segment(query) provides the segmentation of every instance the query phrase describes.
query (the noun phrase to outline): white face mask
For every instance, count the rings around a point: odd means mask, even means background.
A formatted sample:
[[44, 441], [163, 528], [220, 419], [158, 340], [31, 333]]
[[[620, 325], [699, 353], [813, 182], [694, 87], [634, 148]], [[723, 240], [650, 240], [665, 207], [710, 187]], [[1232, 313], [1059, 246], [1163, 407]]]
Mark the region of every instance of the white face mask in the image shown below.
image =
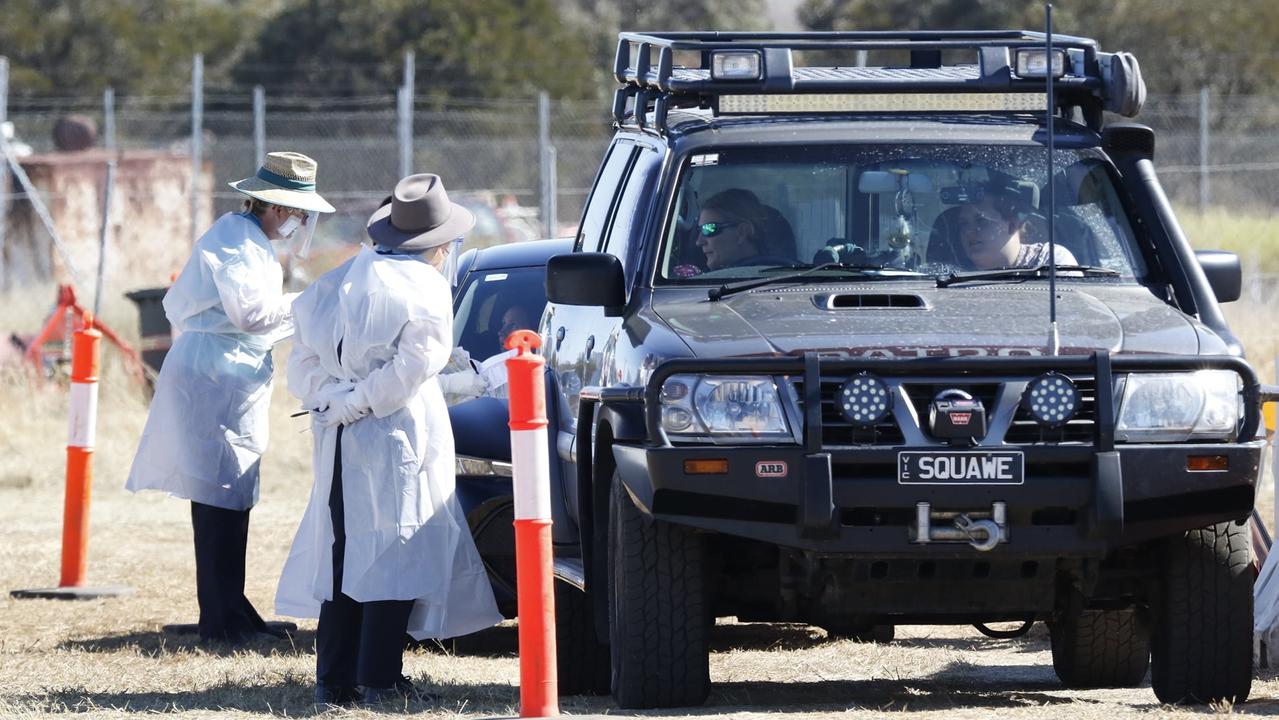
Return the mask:
[[290, 238], [302, 224], [301, 220], [295, 215], [290, 215], [277, 229], [278, 234], [285, 239]]

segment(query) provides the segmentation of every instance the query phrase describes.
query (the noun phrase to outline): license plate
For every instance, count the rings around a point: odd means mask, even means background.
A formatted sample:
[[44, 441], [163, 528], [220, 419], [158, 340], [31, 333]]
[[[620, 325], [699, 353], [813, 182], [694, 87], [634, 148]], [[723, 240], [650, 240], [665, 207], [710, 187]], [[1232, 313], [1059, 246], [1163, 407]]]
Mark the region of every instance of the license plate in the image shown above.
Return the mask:
[[898, 483], [903, 484], [983, 485], [1021, 485], [1024, 480], [1024, 455], [1017, 451], [964, 451], [960, 452], [934, 451], [903, 451], [898, 453]]

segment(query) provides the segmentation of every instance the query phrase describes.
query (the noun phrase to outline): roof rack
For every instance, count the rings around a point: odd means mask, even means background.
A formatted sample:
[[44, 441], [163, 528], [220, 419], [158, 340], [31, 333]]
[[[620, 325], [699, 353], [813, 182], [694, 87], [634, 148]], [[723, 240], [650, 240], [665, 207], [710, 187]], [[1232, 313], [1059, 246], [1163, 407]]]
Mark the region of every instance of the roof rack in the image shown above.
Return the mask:
[[[694, 32], [620, 33], [613, 74], [622, 86], [614, 93], [613, 114], [619, 126], [629, 119], [642, 130], [665, 134], [667, 112], [672, 108], [707, 107], [717, 115], [820, 112], [825, 114], [904, 111], [903, 97], [947, 94], [957, 101], [954, 108], [939, 102], [916, 102], [915, 111], [1043, 112], [1046, 101], [1046, 34], [1028, 31], [865, 31], [861, 32]], [[1068, 116], [1077, 108], [1088, 125], [1098, 131], [1103, 123], [1103, 110], [1134, 117], [1144, 101], [1145, 89], [1136, 61], [1129, 53], [1102, 53], [1093, 39], [1053, 34], [1056, 107]], [[867, 67], [853, 60], [858, 51], [907, 51], [910, 66]], [[814, 59], [829, 64], [832, 56], [848, 55], [849, 65], [796, 63], [796, 53], [827, 51]], [[974, 51], [976, 63], [943, 65], [943, 51]], [[1037, 72], [1032, 59], [1038, 53]]]

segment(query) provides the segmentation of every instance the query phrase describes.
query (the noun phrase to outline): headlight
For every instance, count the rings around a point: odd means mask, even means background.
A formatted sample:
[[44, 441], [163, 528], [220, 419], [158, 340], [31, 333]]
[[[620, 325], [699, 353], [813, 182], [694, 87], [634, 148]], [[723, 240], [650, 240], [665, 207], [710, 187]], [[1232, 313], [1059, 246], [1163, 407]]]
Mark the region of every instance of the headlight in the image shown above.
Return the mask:
[[664, 430], [671, 435], [694, 436], [709, 436], [713, 439], [731, 439], [735, 441], [791, 439], [791, 435], [775, 382], [771, 377], [676, 375], [665, 380], [661, 393], [661, 417]]
[[1242, 413], [1241, 382], [1235, 371], [1203, 370], [1190, 373], [1146, 374], [1129, 374], [1125, 381], [1116, 430], [1116, 440], [1135, 442], [1183, 442], [1189, 440], [1233, 440]]

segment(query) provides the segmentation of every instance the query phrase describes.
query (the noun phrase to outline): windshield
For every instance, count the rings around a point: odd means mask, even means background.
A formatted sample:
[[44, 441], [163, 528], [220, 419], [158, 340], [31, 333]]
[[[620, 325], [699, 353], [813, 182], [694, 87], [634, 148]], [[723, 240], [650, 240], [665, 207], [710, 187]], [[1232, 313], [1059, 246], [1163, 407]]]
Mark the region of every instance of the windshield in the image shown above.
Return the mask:
[[[1046, 151], [1039, 145], [875, 145], [860, 144], [726, 148], [690, 156], [680, 178], [674, 216], [663, 243], [657, 277], [668, 284], [700, 284], [771, 277], [787, 270], [830, 264], [831, 268], [806, 275], [815, 280], [848, 279], [847, 266], [864, 268], [866, 277], [905, 278], [1007, 268], [1032, 268], [1049, 264], [1100, 267], [1113, 272], [1064, 274], [1096, 281], [1132, 282], [1145, 276], [1145, 265], [1103, 155], [1098, 150], [1059, 148], [1055, 154], [1054, 211], [1048, 212]], [[1057, 247], [1051, 256], [1047, 243], [1050, 217]]]

